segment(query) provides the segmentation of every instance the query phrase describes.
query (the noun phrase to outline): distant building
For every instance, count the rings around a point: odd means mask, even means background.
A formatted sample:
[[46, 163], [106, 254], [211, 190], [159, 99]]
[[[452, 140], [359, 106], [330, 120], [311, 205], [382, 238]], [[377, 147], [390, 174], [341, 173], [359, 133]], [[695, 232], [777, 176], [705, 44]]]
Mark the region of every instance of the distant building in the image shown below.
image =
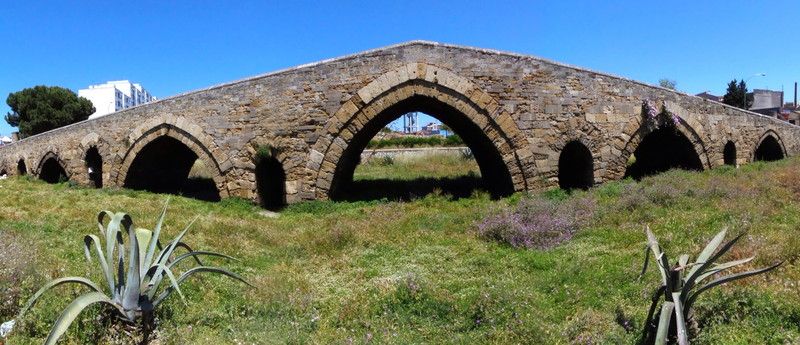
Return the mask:
[[88, 89], [80, 89], [77, 95], [89, 99], [94, 105], [96, 112], [89, 116], [89, 120], [95, 118], [120, 110], [153, 101], [158, 100], [144, 89], [141, 85], [132, 83], [126, 79], [119, 81], [110, 81], [104, 84], [96, 85], [90, 85]]
[[755, 112], [765, 115], [777, 117], [781, 110], [783, 103], [783, 91], [775, 91], [759, 89], [754, 89], [753, 96], [753, 103], [749, 110]]
[[714, 95], [707, 92], [703, 92], [695, 95], [695, 96], [701, 97], [706, 99], [714, 101], [721, 102], [723, 97]]
[[423, 132], [424, 131], [433, 132], [437, 132], [440, 130], [441, 126], [441, 124], [432, 122], [422, 127]]

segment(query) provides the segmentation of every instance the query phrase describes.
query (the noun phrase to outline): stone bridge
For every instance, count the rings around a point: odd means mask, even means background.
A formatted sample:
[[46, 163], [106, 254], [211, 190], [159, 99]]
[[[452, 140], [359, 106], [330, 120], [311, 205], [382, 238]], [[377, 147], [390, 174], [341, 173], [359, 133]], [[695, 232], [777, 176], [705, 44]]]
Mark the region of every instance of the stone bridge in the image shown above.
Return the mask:
[[0, 149], [0, 170], [10, 175], [31, 174], [50, 182], [67, 179], [83, 185], [169, 191], [186, 184], [189, 171], [198, 158], [210, 171], [212, 182], [206, 180], [215, 199], [237, 196], [274, 205], [317, 199], [336, 199], [351, 184], [354, 170], [367, 143], [385, 125], [409, 111], [421, 111], [437, 118], [457, 132], [474, 153], [485, 185], [495, 196], [554, 187], [585, 187], [629, 176], [636, 177], [673, 168], [708, 169], [727, 164], [738, 166], [758, 159], [773, 160], [792, 155], [798, 151], [798, 127], [786, 122], [664, 88], [527, 55], [420, 41], [414, 41], [287, 69], [182, 94], [26, 138]]

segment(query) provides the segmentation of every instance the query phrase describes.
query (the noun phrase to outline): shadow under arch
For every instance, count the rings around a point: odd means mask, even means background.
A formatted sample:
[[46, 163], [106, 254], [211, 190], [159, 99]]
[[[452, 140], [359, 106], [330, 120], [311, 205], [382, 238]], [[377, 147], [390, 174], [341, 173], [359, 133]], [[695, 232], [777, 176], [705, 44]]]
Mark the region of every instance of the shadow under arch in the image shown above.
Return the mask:
[[42, 159], [37, 170], [39, 173], [38, 178], [52, 184], [55, 183], [65, 182], [69, 180], [69, 176], [60, 159], [54, 152], [48, 152]]
[[[126, 188], [162, 193], [177, 194], [207, 201], [218, 201], [227, 196], [229, 192], [225, 188], [217, 160], [201, 142], [185, 131], [178, 127], [165, 123], [154, 127], [142, 134], [130, 147], [122, 160], [121, 167], [128, 167], [126, 171], [121, 168], [117, 171], [116, 180], [118, 184]], [[189, 173], [193, 165], [199, 159], [212, 175], [211, 179], [189, 179]]]
[[17, 172], [18, 176], [23, 176], [27, 175], [27, 167], [25, 163], [24, 159], [19, 159], [19, 160], [17, 163]]
[[594, 185], [594, 168], [592, 155], [588, 147], [578, 140], [572, 140], [565, 145], [559, 156], [558, 175], [559, 187], [565, 190], [578, 189], [586, 190]]
[[638, 180], [646, 176], [660, 173], [672, 169], [678, 169], [700, 171], [704, 169], [704, 165], [699, 154], [695, 151], [695, 146], [683, 131], [670, 127], [661, 127], [641, 136], [641, 140], [632, 154], [635, 160], [627, 166], [625, 177], [630, 177]]
[[92, 145], [86, 152], [84, 160], [86, 164], [87, 174], [88, 172], [90, 186], [94, 188], [103, 188], [102, 173], [103, 172], [102, 165], [102, 158], [97, 147]]
[[785, 150], [779, 136], [774, 131], [770, 130], [763, 135], [758, 142], [757, 147], [754, 151], [753, 160], [756, 161], [774, 161], [782, 159], [785, 157]]
[[[417, 94], [397, 102], [374, 116], [354, 135], [339, 158], [331, 185], [329, 197], [334, 200], [358, 200], [362, 198], [350, 192], [369, 190], [382, 186], [390, 194], [382, 196], [394, 199], [406, 199], [427, 194], [438, 188], [445, 194], [450, 194], [456, 198], [469, 196], [473, 189], [485, 189], [495, 197], [507, 196], [514, 192], [514, 188], [509, 170], [500, 153], [483, 130], [458, 110], [436, 98]], [[398, 117], [413, 111], [423, 112], [436, 118], [449, 127], [460, 136], [471, 150], [479, 166], [481, 173], [481, 179], [467, 177], [451, 181], [443, 180], [420, 179], [407, 182], [395, 182], [387, 180], [379, 180], [372, 182], [366, 182], [361, 185], [353, 181], [353, 173], [360, 160], [360, 156], [370, 140], [385, 126]], [[368, 195], [367, 199], [373, 199], [381, 195]]]
[[255, 168], [256, 185], [260, 206], [266, 209], [274, 211], [283, 208], [286, 204], [286, 174], [283, 165], [273, 149], [269, 146], [260, 146], [257, 150], [254, 158]]
[[724, 165], [728, 165], [737, 166], [737, 157], [736, 146], [733, 141], [728, 141], [725, 145], [723, 151], [723, 159]]

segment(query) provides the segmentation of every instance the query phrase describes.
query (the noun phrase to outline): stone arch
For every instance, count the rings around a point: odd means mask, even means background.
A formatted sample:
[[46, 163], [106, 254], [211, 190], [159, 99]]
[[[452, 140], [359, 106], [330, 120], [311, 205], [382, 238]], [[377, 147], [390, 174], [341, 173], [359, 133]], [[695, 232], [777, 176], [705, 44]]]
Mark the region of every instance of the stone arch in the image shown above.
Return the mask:
[[102, 157], [99, 152], [98, 146], [90, 146], [85, 152], [84, 157], [84, 161], [86, 166], [86, 170], [88, 175], [89, 185], [95, 188], [103, 188], [103, 161]]
[[[122, 156], [116, 170], [112, 172], [112, 181], [119, 186], [125, 186], [132, 165], [141, 152], [147, 148], [149, 144], [157, 141], [178, 144], [184, 147], [204, 163], [210, 172], [220, 198], [225, 198], [229, 196], [229, 191], [224, 178], [223, 172], [228, 169], [223, 169], [227, 164], [230, 169], [230, 163], [225, 156], [224, 163], [219, 160], [223, 158], [213, 153], [219, 150], [212, 151], [209, 144], [214, 142], [208, 138], [198, 138], [196, 129], [184, 129], [174, 124], [161, 122], [145, 130], [139, 128], [135, 129], [126, 139], [129, 144], [128, 148]], [[137, 133], [142, 133], [133, 138]]]
[[298, 181], [286, 181], [287, 174], [294, 176], [302, 176], [304, 168], [296, 162], [301, 162], [305, 159], [300, 153], [293, 150], [286, 149], [291, 144], [277, 142], [281, 138], [276, 138], [272, 141], [268, 141], [261, 138], [254, 138], [247, 145], [248, 159], [252, 162], [252, 172], [255, 176], [255, 182], [254, 191], [259, 204], [263, 207], [270, 210], [278, 210], [290, 202], [300, 201], [297, 197], [298, 189]]
[[587, 189], [591, 187], [595, 184], [594, 174], [595, 166], [592, 152], [586, 144], [580, 140], [571, 140], [563, 146], [560, 151], [558, 163], [558, 179], [559, 187], [566, 190], [575, 189]]
[[625, 171], [626, 176], [628, 174], [627, 167], [628, 160], [639, 148], [644, 140], [651, 134], [662, 135], [671, 131], [680, 137], [688, 141], [683, 149], [694, 154], [696, 157], [697, 161], [691, 164], [700, 170], [711, 168], [709, 153], [706, 146], [706, 142], [700, 134], [705, 132], [702, 128], [702, 124], [694, 119], [685, 120], [686, 114], [681, 108], [676, 113], [679, 119], [679, 123], [674, 127], [666, 127], [656, 128], [642, 121], [642, 117], [638, 116], [624, 128], [622, 138], [629, 138], [621, 152], [620, 156], [616, 157], [613, 162], [616, 171]]
[[28, 169], [24, 158], [21, 158], [17, 161], [16, 172], [18, 176], [22, 176], [27, 175], [28, 171]]
[[[91, 132], [83, 137], [79, 143], [77, 149], [84, 163], [85, 169], [78, 170], [77, 174], [81, 179], [83, 184], [100, 188], [106, 182], [111, 181], [111, 175], [110, 173], [113, 162], [113, 156], [111, 153], [111, 145], [105, 139], [101, 137], [95, 132]], [[90, 151], [96, 152], [94, 165], [89, 163], [91, 159], [87, 159], [89, 155]], [[90, 168], [92, 172], [89, 172]]]
[[533, 170], [522, 167], [535, 165], [533, 155], [516, 123], [503, 107], [489, 94], [467, 79], [447, 70], [426, 63], [410, 63], [380, 75], [353, 95], [331, 118], [310, 152], [307, 168], [316, 172], [316, 198], [325, 199], [335, 192], [337, 180], [350, 180], [357, 160], [355, 156], [365, 147], [369, 137], [378, 131], [380, 126], [411, 109], [442, 114], [440, 119], [457, 132], [482, 133], [474, 137], [461, 136], [473, 150], [485, 179], [508, 180], [507, 186], [499, 187], [501, 194], [527, 190], [534, 182], [534, 177], [529, 175]]
[[70, 175], [66, 168], [65, 169], [66, 164], [57, 154], [52, 151], [48, 151], [39, 162], [36, 170], [37, 172], [37, 177], [49, 183], [54, 183], [63, 182], [62, 180], [70, 180]]
[[783, 142], [780, 137], [775, 131], [770, 129], [763, 134], [758, 140], [756, 145], [753, 149], [753, 153], [752, 160], [755, 161], [761, 160], [766, 161], [773, 161], [782, 159], [787, 157], [786, 150]]
[[732, 141], [727, 141], [723, 149], [723, 161], [724, 165], [738, 166], [737, 157], [737, 151], [735, 143]]

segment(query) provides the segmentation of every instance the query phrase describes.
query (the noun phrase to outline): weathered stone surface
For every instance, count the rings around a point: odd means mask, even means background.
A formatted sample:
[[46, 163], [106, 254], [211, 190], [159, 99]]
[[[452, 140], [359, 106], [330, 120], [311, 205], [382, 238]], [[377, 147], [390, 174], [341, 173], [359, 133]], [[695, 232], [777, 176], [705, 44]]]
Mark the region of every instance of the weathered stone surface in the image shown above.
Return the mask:
[[597, 183], [622, 178], [626, 161], [648, 132], [642, 123], [642, 103], [647, 100], [662, 104], [682, 119], [678, 130], [690, 140], [705, 169], [723, 164], [723, 149], [729, 141], [736, 146], [736, 164], [751, 162], [762, 140], [775, 137], [785, 155], [794, 155], [800, 147], [798, 126], [685, 94], [594, 71], [524, 55], [428, 42], [415, 41], [257, 76], [183, 94], [54, 130], [0, 148], [0, 169], [14, 176], [21, 161], [28, 172], [38, 175], [46, 158], [55, 157], [74, 182], [90, 184], [85, 162], [87, 151], [95, 147], [102, 158], [103, 186], [123, 186], [130, 165], [145, 145], [162, 136], [173, 137], [187, 146], [210, 168], [221, 197], [236, 196], [258, 199], [254, 163], [256, 147], [267, 143], [277, 151], [286, 173], [285, 189], [287, 202], [326, 198], [336, 180], [336, 167], [352, 142], [376, 122], [387, 120], [381, 115], [399, 104], [413, 110], [450, 110], [443, 120], [478, 128], [511, 176], [510, 184], [518, 191], [557, 186], [559, 154], [568, 142], [578, 140], [590, 150], [594, 165], [593, 175]]

